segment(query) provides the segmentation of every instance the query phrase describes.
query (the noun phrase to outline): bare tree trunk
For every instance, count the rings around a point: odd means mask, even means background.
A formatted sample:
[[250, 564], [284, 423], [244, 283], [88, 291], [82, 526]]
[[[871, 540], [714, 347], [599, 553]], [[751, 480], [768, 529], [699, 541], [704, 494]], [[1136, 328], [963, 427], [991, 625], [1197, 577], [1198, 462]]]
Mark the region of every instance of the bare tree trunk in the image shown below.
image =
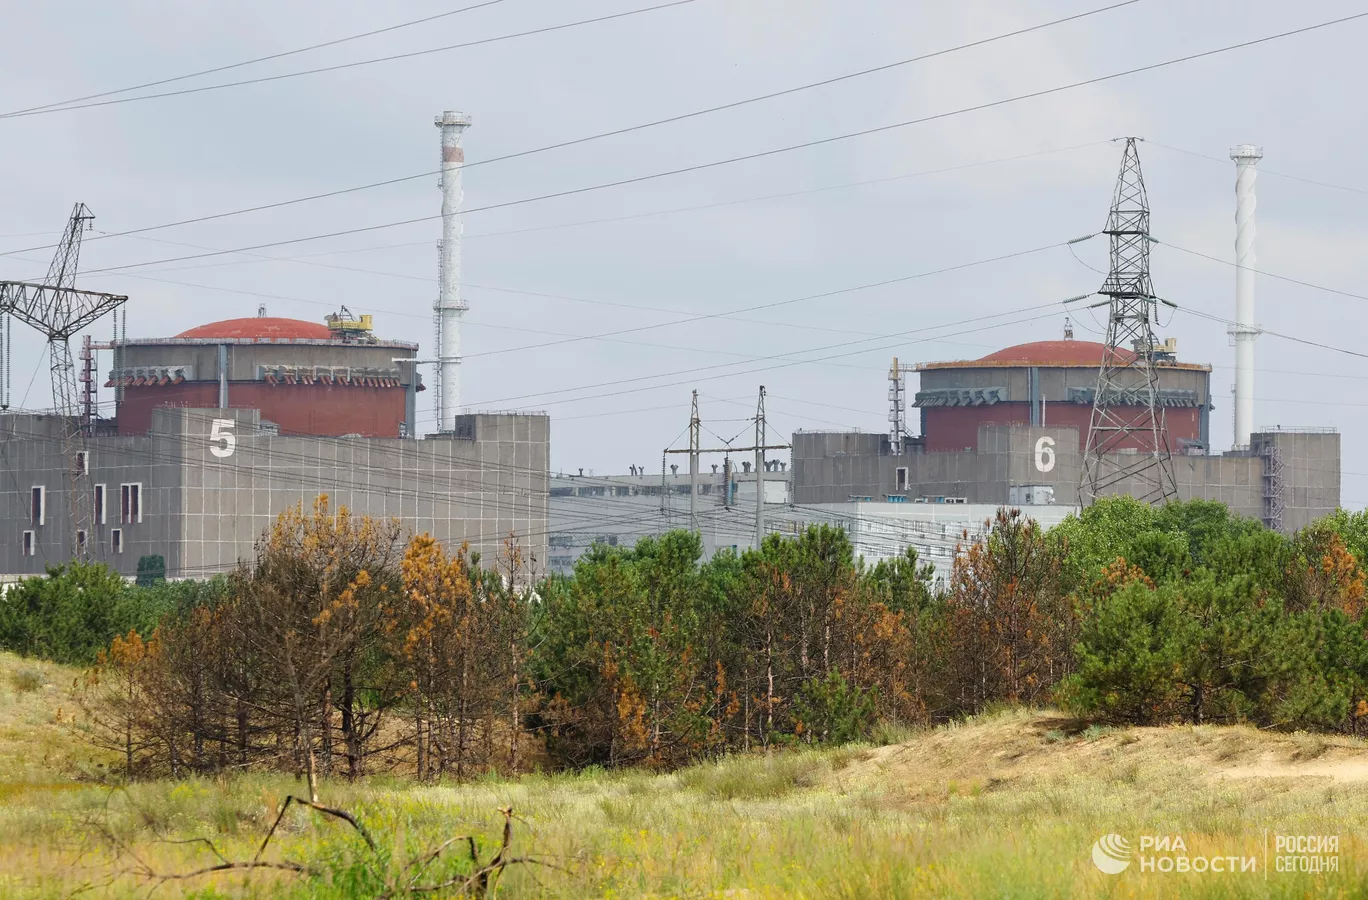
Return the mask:
[[463, 780], [465, 776], [465, 767], [468, 739], [469, 704], [467, 691], [468, 681], [468, 666], [463, 662], [461, 678], [461, 695], [458, 705], [458, 717], [456, 741], [456, 775], [458, 780]]
[[248, 712], [246, 704], [239, 697], [236, 701], [236, 718], [238, 755], [240, 764], [244, 769], [248, 762]]
[[511, 675], [510, 680], [510, 729], [509, 766], [510, 774], [517, 774], [520, 765], [519, 752], [519, 743], [521, 722], [520, 713], [519, 680], [519, 656], [516, 637], [510, 640]]
[[360, 741], [354, 714], [355, 692], [352, 663], [349, 658], [344, 664], [343, 675], [343, 693], [341, 705], [341, 727], [346, 750], [349, 780], [355, 781], [361, 774], [361, 762]]
[[333, 752], [332, 751], [333, 736], [331, 719], [332, 705], [331, 684], [324, 689], [320, 704], [319, 725], [320, 729], [322, 760], [322, 770], [326, 773], [331, 773]]
[[307, 771], [307, 782], [311, 802], [315, 803], [319, 803], [318, 784], [318, 778], [315, 754], [311, 741], [306, 753]]
[[426, 748], [424, 730], [424, 700], [420, 697], [416, 699], [414, 720], [416, 761], [416, 776], [420, 781], [425, 780], [427, 773], [427, 767]]
[[750, 749], [751, 699], [751, 690], [750, 673], [748, 669], [743, 673], [743, 691], [744, 695], [743, 706], [743, 748], [747, 753]]
[[772, 628], [767, 625], [766, 636], [766, 658], [767, 682], [765, 732], [763, 738], [764, 745], [768, 747], [773, 728], [773, 716], [775, 697], [773, 662], [773, 637]]

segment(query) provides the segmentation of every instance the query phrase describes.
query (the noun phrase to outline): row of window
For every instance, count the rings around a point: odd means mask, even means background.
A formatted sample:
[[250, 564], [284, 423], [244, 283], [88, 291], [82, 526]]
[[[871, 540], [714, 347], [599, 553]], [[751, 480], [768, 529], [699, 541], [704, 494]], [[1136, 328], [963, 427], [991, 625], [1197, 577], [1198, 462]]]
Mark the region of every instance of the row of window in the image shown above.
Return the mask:
[[[548, 493], [554, 498], [578, 496], [585, 497], [597, 497], [616, 496], [621, 497], [637, 495], [658, 496], [662, 493], [662, 487], [658, 485], [644, 485], [640, 486], [614, 486], [610, 488], [606, 486], [570, 487], [552, 487]], [[673, 493], [687, 495], [690, 488], [688, 484], [679, 484], [666, 489]], [[702, 482], [699, 486], [699, 495], [708, 495], [713, 493], [714, 484]]]
[[[120, 485], [119, 512], [119, 523], [124, 524], [142, 523], [141, 483], [125, 483]], [[46, 506], [47, 492], [45, 486], [33, 486], [31, 490], [31, 524], [41, 526], [46, 524]], [[100, 525], [107, 524], [107, 490], [105, 484], [96, 484], [94, 488], [94, 523]]]
[[[37, 541], [36, 531], [26, 529], [22, 534], [22, 555], [31, 557], [36, 555]], [[120, 554], [124, 552], [124, 544], [123, 529], [115, 528], [110, 531], [110, 549], [113, 554]], [[85, 530], [79, 530], [76, 536], [79, 549], [84, 552], [87, 542], [87, 536]]]

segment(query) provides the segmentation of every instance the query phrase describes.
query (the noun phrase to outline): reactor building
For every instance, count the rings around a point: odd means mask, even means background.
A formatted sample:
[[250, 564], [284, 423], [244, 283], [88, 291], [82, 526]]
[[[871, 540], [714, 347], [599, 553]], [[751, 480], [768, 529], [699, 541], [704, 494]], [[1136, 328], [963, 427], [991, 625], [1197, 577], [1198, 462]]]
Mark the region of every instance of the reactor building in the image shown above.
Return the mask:
[[[492, 564], [512, 537], [535, 575], [546, 569], [549, 483], [549, 418], [541, 412], [472, 412], [460, 408], [460, 321], [466, 307], [460, 293], [461, 134], [470, 118], [450, 111], [435, 120], [441, 134], [443, 238], [439, 246], [440, 293], [434, 305], [436, 359], [419, 359], [417, 344], [377, 338], [372, 315], [354, 316], [344, 308], [320, 321], [273, 317], [262, 306], [256, 316], [209, 322], [166, 338], [128, 338], [118, 327], [110, 343], [84, 342], [79, 377], [83, 402], [74, 427], [83, 448], [72, 454], [70, 416], [9, 410], [0, 416], [0, 576], [32, 575], [79, 557], [104, 562], [123, 575], [134, 575], [143, 556], [161, 556], [169, 578], [206, 578], [252, 558], [255, 544], [279, 513], [301, 502], [307, 510], [320, 493], [357, 515], [397, 519], [412, 533], [429, 533], [453, 551], [464, 544]], [[419, 365], [435, 369], [435, 420], [417, 417], [417, 394], [424, 391]], [[89, 500], [93, 514], [75, 515], [77, 499]], [[109, 360], [107, 379], [98, 363]]]
[[[1341, 438], [1332, 428], [1255, 427], [1254, 374], [1255, 177], [1262, 150], [1243, 144], [1230, 151], [1236, 166], [1235, 315], [1230, 332], [1235, 345], [1234, 445], [1219, 451], [1211, 445], [1211, 366], [1179, 360], [1175, 340], [1158, 341], [1151, 331], [1161, 300], [1149, 280], [1149, 209], [1134, 140], [1129, 138], [1106, 232], [1111, 241], [1111, 270], [1099, 294], [1107, 295], [1108, 343], [1075, 340], [1067, 321], [1062, 339], [1017, 344], [976, 359], [916, 364], [919, 388], [909, 396], [906, 379], [910, 372], [895, 359], [889, 374], [890, 433], [799, 432], [792, 441], [793, 498], [797, 505], [813, 504], [859, 527], [887, 531], [890, 523], [931, 520], [927, 506], [978, 507], [966, 520], [981, 519], [981, 510], [1007, 505], [1023, 507], [1046, 525], [1098, 495], [1218, 500], [1239, 515], [1260, 520], [1269, 527], [1291, 533], [1336, 510], [1341, 500]], [[919, 412], [920, 433], [911, 435], [911, 410]]]
[[105, 386], [113, 390], [114, 415], [103, 419], [91, 411], [83, 466], [95, 497], [90, 534], [68, 536], [61, 419], [53, 415], [18, 413], [0, 417], [0, 520], [11, 524], [14, 539], [0, 543], [0, 573], [33, 575], [73, 558], [73, 539], [83, 541], [86, 555], [132, 575], [143, 555], [163, 556], [168, 577], [208, 577], [252, 557], [253, 546], [280, 511], [302, 502], [306, 509], [320, 493], [359, 515], [398, 519], [413, 533], [429, 533], [453, 549], [466, 542], [488, 560], [496, 558], [508, 537], [516, 537], [528, 557], [545, 561], [549, 457], [549, 419], [543, 414], [457, 414], [451, 430], [418, 437], [413, 398], [422, 385], [413, 375], [416, 345], [373, 339], [370, 318], [351, 320], [331, 315], [326, 323], [265, 317], [208, 323], [171, 338], [122, 340], [92, 347], [92, 356], [108, 351], [115, 361]]

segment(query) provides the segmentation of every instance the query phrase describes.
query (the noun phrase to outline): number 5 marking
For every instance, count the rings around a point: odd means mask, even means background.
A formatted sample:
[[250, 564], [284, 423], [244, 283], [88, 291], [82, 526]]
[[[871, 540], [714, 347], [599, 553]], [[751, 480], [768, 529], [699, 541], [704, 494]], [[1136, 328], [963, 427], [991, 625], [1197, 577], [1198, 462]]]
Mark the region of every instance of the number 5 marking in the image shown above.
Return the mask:
[[214, 419], [209, 437], [210, 443], [210, 453], [219, 458], [226, 458], [234, 455], [236, 444], [236, 436], [231, 432], [235, 425], [235, 421], [230, 419]]
[[1035, 446], [1035, 467], [1042, 473], [1050, 472], [1055, 467], [1056, 457], [1054, 448], [1055, 440], [1047, 436], [1039, 438]]

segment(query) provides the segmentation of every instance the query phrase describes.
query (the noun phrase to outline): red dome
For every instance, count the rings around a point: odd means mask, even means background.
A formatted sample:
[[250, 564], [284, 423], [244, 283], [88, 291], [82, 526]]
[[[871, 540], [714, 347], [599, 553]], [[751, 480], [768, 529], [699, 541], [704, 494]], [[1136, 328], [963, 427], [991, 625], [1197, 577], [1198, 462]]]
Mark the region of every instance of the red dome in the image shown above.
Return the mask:
[[[1105, 345], [1098, 342], [1070, 340], [1049, 340], [1025, 343], [1005, 348], [982, 357], [979, 362], [1007, 362], [1038, 366], [1075, 366], [1096, 367], [1101, 365], [1106, 351]], [[1118, 356], [1124, 360], [1128, 360], [1134, 355], [1130, 350], [1118, 349]]]
[[332, 338], [333, 334], [326, 325], [302, 320], [272, 317], [252, 317], [219, 321], [192, 328], [175, 336], [179, 338], [196, 339], [258, 340], [279, 340], [283, 341], [303, 339], [324, 340]]

